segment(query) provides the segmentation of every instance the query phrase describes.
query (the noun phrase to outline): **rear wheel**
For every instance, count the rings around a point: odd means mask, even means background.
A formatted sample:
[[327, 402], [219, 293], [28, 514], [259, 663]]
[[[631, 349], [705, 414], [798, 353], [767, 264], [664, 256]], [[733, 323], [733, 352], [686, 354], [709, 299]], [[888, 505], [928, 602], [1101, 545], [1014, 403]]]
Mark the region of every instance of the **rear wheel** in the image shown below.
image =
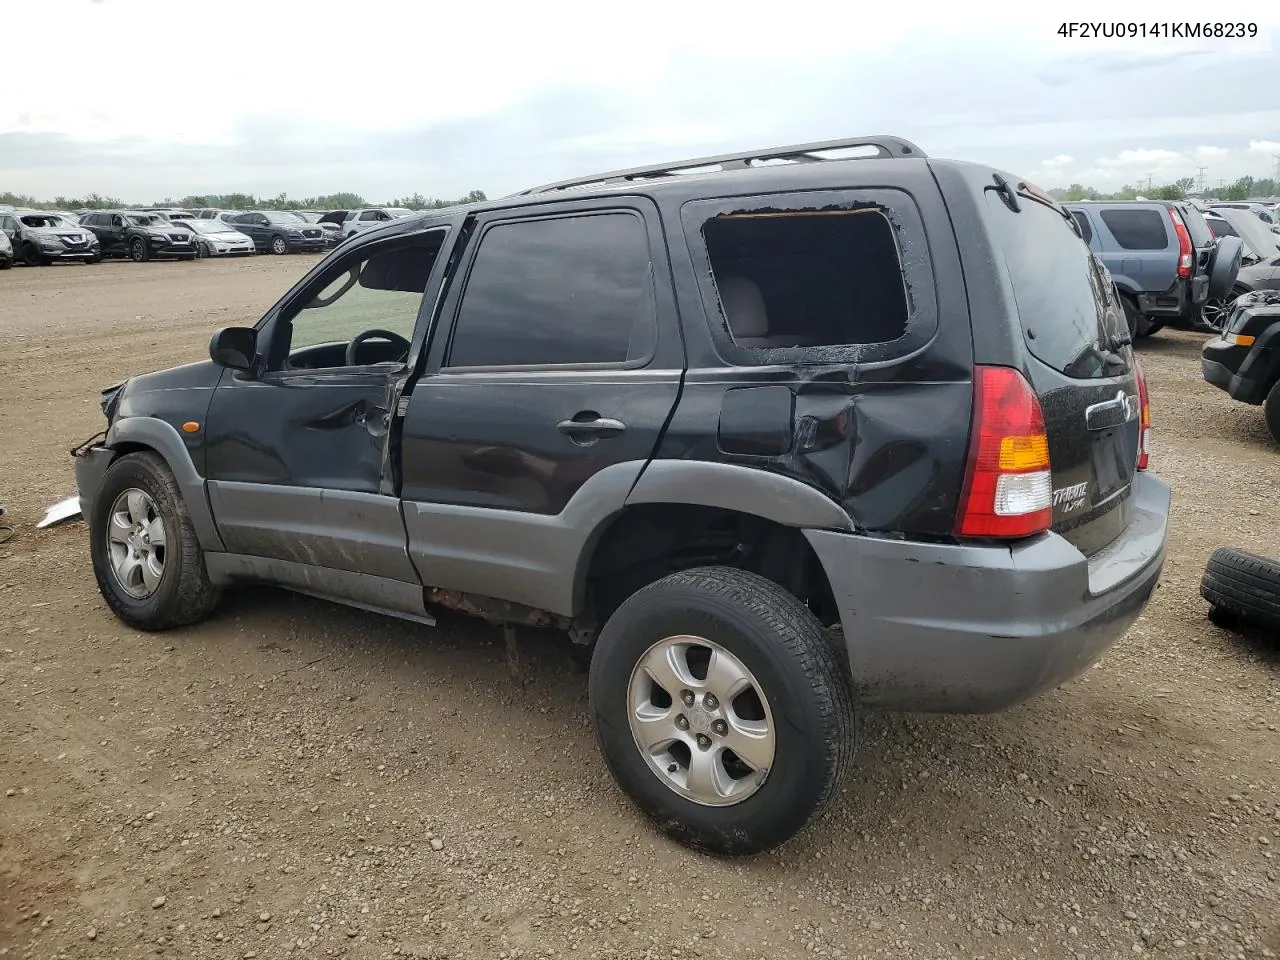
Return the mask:
[[1144, 328], [1144, 318], [1134, 301], [1127, 295], [1121, 295], [1121, 302], [1131, 340], [1135, 340], [1145, 335]]
[[90, 511], [90, 554], [99, 590], [115, 614], [128, 625], [145, 630], [161, 630], [193, 623], [205, 618], [216, 606], [219, 591], [209, 581], [203, 555], [177, 484], [164, 461], [154, 452], [141, 452], [120, 457], [109, 466]]
[[821, 812], [834, 793], [856, 746], [856, 716], [849, 679], [821, 624], [801, 601], [770, 580], [729, 567], [703, 567], [675, 573], [636, 592], [615, 611], [601, 632], [591, 661], [589, 695], [597, 741], [615, 781], [660, 828], [684, 844], [719, 854], [753, 854], [785, 842]]

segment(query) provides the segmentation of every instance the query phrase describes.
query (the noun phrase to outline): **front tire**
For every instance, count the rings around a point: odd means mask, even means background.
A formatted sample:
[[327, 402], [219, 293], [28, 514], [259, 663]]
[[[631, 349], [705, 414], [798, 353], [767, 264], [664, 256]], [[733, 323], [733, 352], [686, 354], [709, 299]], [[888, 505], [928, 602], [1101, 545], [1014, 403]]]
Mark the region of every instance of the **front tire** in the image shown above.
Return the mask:
[[149, 451], [124, 456], [111, 463], [95, 496], [90, 515], [90, 554], [97, 584], [106, 602], [119, 619], [137, 629], [155, 631], [191, 624], [206, 618], [216, 606], [220, 594], [209, 580], [203, 556], [178, 485], [162, 458]]
[[286, 255], [289, 251], [289, 246], [287, 240], [282, 236], [274, 236], [271, 241], [270, 248], [272, 253], [278, 255]]
[[643, 812], [673, 838], [692, 847], [726, 855], [752, 854], [777, 846], [795, 835], [827, 806], [853, 755], [857, 720], [849, 678], [821, 624], [801, 601], [773, 582], [752, 573], [725, 567], [703, 567], [672, 574], [636, 592], [616, 610], [600, 633], [590, 666], [589, 696], [597, 741], [615, 781]]
[[1271, 388], [1263, 404], [1265, 421], [1268, 431], [1276, 443], [1280, 444], [1280, 379]]
[[139, 237], [134, 239], [129, 246], [131, 260], [137, 263], [146, 262], [149, 258], [149, 251], [145, 240]]

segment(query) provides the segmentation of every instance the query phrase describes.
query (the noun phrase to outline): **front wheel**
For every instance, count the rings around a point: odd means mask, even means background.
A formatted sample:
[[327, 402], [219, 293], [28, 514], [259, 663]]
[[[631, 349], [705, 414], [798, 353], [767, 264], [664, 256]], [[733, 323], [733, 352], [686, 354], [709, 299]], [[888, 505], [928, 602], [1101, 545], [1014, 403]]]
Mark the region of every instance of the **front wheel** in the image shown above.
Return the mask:
[[728, 567], [703, 567], [672, 574], [636, 592], [617, 609], [600, 633], [590, 666], [589, 696], [597, 741], [615, 781], [661, 829], [688, 846], [728, 855], [754, 854], [785, 842], [818, 815], [832, 797], [856, 746], [856, 716], [849, 678], [821, 624], [801, 601], [770, 580]]
[[139, 237], [134, 239], [130, 245], [130, 258], [135, 262], [146, 262], [149, 258], [149, 252], [145, 240]]
[[1280, 381], [1277, 381], [1271, 388], [1264, 402], [1264, 415], [1267, 428], [1274, 441], [1280, 445]]
[[271, 250], [273, 254], [282, 255], [289, 253], [289, 247], [286, 239], [282, 236], [275, 236], [271, 242]]
[[206, 618], [216, 605], [219, 593], [209, 580], [204, 559], [178, 485], [161, 457], [149, 451], [126, 455], [111, 463], [95, 496], [89, 519], [90, 555], [99, 590], [115, 615], [130, 626], [144, 630], [161, 630], [193, 623]]

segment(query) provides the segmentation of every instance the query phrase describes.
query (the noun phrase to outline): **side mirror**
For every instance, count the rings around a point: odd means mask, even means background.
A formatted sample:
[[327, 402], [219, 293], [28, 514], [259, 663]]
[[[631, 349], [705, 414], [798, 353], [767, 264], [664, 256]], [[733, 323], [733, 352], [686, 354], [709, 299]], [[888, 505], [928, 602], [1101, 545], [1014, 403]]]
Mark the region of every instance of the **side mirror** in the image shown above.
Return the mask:
[[210, 357], [216, 364], [231, 369], [253, 374], [257, 365], [257, 357], [256, 344], [257, 332], [254, 328], [240, 327], [228, 327], [217, 331], [213, 336], [210, 343]]

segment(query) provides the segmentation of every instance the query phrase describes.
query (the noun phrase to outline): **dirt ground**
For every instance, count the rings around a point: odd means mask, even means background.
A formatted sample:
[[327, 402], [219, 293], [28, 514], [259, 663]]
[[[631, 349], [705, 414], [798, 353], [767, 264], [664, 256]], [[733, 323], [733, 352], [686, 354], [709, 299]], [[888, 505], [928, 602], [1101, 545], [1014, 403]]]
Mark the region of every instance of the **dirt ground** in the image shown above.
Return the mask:
[[690, 853], [658, 836], [614, 788], [596, 751], [587, 718], [585, 676], [572, 670], [568, 642], [550, 638], [525, 645], [528, 686], [509, 681], [496, 629], [449, 617], [434, 630], [265, 589], [231, 594], [209, 623], [169, 634], [135, 633], [110, 616], [93, 583], [82, 523], [36, 531], [45, 507], [75, 490], [67, 449], [103, 427], [97, 391], [132, 374], [204, 357], [214, 327], [255, 319], [315, 258], [15, 269], [0, 275], [0, 496], [16, 535], [0, 549], [0, 951], [8, 957], [792, 958], [1277, 957], [1280, 944], [1280, 646], [1264, 637], [1232, 635], [1209, 624], [1196, 588], [1208, 554], [1222, 543], [1280, 555], [1280, 453], [1266, 436], [1259, 410], [1238, 405], [1199, 379], [1199, 335], [1163, 332], [1141, 345], [1154, 405], [1154, 467], [1176, 488], [1171, 552], [1157, 597], [1135, 629], [1084, 677], [1011, 712], [988, 717], [876, 717], [856, 769], [829, 813], [783, 850], [730, 862]]

